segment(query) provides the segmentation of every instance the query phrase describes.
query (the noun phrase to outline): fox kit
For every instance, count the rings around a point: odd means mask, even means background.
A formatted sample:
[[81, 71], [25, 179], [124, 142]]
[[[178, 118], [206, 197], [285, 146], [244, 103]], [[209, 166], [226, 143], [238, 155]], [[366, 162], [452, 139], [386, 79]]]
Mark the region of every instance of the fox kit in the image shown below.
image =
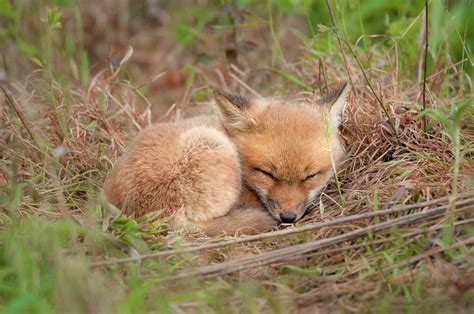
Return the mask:
[[122, 209], [125, 214], [135, 217], [156, 211], [160, 212], [161, 217], [170, 217], [172, 229], [201, 230], [208, 235], [241, 233], [258, 233], [272, 228], [280, 223], [292, 223], [298, 221], [312, 206], [313, 202], [333, 174], [334, 166], [344, 153], [338, 135], [338, 128], [349, 87], [345, 83], [313, 103], [261, 98], [250, 99], [220, 91], [213, 92], [220, 116], [202, 116], [171, 123], [159, 123], [142, 130], [126, 153], [117, 162], [107, 180], [104, 188], [108, 201]]

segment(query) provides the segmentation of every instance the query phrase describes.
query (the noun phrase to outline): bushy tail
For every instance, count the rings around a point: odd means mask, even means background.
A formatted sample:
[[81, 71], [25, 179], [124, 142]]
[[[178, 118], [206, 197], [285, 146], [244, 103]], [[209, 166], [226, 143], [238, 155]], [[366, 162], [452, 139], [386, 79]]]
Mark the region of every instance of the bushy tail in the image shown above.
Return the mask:
[[277, 226], [278, 222], [270, 216], [270, 215], [266, 210], [255, 208], [238, 208], [232, 210], [226, 215], [206, 222], [196, 223], [196, 227], [200, 229], [204, 233], [209, 236], [226, 235], [256, 234], [269, 231]]
[[178, 167], [180, 174], [180, 186], [183, 202], [183, 208], [177, 215], [176, 219], [184, 223], [206, 221], [223, 216], [228, 213], [238, 200], [241, 188], [241, 180], [240, 163], [237, 151], [234, 144], [223, 134], [217, 130], [205, 127], [196, 127], [188, 130], [182, 134], [179, 143]]

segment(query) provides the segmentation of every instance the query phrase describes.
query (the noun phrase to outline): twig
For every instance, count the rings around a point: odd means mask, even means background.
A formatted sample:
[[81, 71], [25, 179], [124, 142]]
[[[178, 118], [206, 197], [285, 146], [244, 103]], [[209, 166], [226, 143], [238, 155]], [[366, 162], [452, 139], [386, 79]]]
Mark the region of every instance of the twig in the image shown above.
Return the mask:
[[254, 256], [245, 257], [240, 259], [208, 266], [200, 267], [193, 270], [184, 271], [173, 276], [166, 277], [164, 281], [171, 283], [180, 280], [198, 276], [202, 278], [206, 278], [224, 275], [237, 271], [241, 271], [249, 268], [269, 265], [283, 261], [289, 258], [293, 258], [297, 256], [304, 256], [308, 254], [327, 247], [350, 240], [359, 238], [368, 234], [391, 228], [409, 224], [424, 219], [443, 213], [447, 210], [448, 206], [444, 205], [433, 208], [433, 209], [406, 216], [363, 228], [334, 237], [312, 241]]
[[[272, 8], [272, 1], [269, 0], [267, 3], [269, 18], [268, 24], [269, 26], [271, 36], [278, 51], [278, 56], [284, 64], [288, 64], [283, 54], [283, 52], [280, 45], [278, 37], [275, 32], [273, 21]], [[272, 49], [272, 68], [274, 68], [275, 64], [274, 65], [275, 61], [273, 50], [273, 46]]]
[[[427, 64], [428, 47], [429, 39], [428, 28], [429, 22], [428, 18], [429, 14], [428, 5], [429, 0], [425, 0], [425, 44], [424, 61], [423, 82], [423, 91], [422, 95], [423, 99], [423, 110], [426, 110], [426, 84]], [[423, 115], [423, 128], [425, 133], [427, 132], [426, 115]]]
[[3, 86], [1, 86], [1, 88], [6, 98], [6, 102], [11, 106], [17, 115], [24, 126], [26, 130], [37, 147], [40, 147], [36, 138], [33, 133], [30, 129], [25, 117], [24, 116], [22, 112], [18, 107], [16, 103], [12, 97], [11, 99], [11, 97]]
[[234, 74], [231, 72], [229, 72], [229, 76], [234, 79], [237, 83], [243, 87], [255, 96], [255, 97], [260, 98], [261, 98], [261, 95], [259, 94], [244, 82], [240, 79]]
[[[341, 40], [339, 37], [340, 36], [336, 36], [343, 59], [346, 70], [348, 74], [352, 89], [355, 93], [355, 86], [352, 80], [352, 76], [348, 65], [347, 58], [344, 51]], [[333, 27], [337, 27], [333, 13], [330, 5], [329, 0], [326, 0], [326, 4], [329, 12]]]
[[387, 272], [396, 268], [397, 268], [418, 262], [426, 258], [437, 254], [447, 250], [449, 249], [453, 249], [462, 246], [472, 244], [474, 244], [474, 238], [469, 238], [467, 239], [448, 246], [429, 250], [425, 252], [411, 257], [405, 260], [403, 260], [398, 263], [389, 266], [383, 269], [384, 272]]
[[[156, 252], [135, 257], [117, 259], [105, 261], [91, 262], [90, 267], [102, 266], [135, 262], [151, 258], [178, 254], [189, 253], [203, 250], [214, 249], [232, 245], [262, 240], [270, 238], [280, 237], [298, 233], [308, 232], [308, 231], [355, 221], [365, 219], [403, 212], [409, 210], [418, 209], [438, 204], [449, 200], [449, 197], [443, 197], [429, 201], [380, 211], [373, 211], [361, 214], [348, 216], [332, 220], [319, 223], [313, 223], [305, 225], [299, 228], [291, 228], [250, 236], [198, 246], [188, 247], [172, 250]], [[463, 205], [470, 202], [474, 202], [473, 193], [461, 193], [458, 198], [458, 205]]]
[[[395, 237], [388, 237], [381, 239], [372, 241], [365, 243], [349, 245], [328, 250], [324, 251], [317, 252], [313, 254], [304, 255], [304, 257], [311, 257], [329, 254], [332, 254], [340, 252], [369, 246], [381, 244], [392, 241], [398, 239]], [[402, 238], [406, 238], [413, 237], [431, 232], [440, 230], [446, 227], [443, 225], [437, 225], [426, 229], [407, 233], [401, 235]], [[454, 224], [455, 227], [460, 226], [468, 224], [474, 224], [474, 218], [468, 219], [459, 221]], [[300, 257], [296, 257], [284, 261], [290, 261], [296, 259], [300, 259]], [[467, 208], [463, 208], [464, 210]]]
[[388, 119], [389, 125], [393, 132], [397, 143], [400, 145], [400, 142], [398, 137], [398, 133], [395, 126], [394, 122], [392, 118], [384, 104], [383, 101], [375, 90], [364, 69], [355, 51], [352, 47], [350, 43], [347, 43], [348, 46], [353, 56], [362, 72], [364, 78], [369, 87], [369, 88], [374, 96], [387, 117]]
[[[434, 249], [427, 251], [423, 253], [402, 261], [394, 265], [391, 265], [381, 270], [381, 272], [385, 273], [396, 268], [412, 264], [434, 255], [441, 253], [447, 250], [456, 248], [465, 245], [474, 244], [474, 238], [469, 238], [469, 239], [450, 245], [446, 247]], [[348, 281], [344, 282], [344, 286], [354, 286], [358, 282], [365, 279], [369, 278], [380, 273], [380, 271], [373, 271], [372, 272], [364, 274], [363, 275]], [[297, 295], [296, 298], [301, 305], [301, 300], [309, 299], [313, 300], [316, 293], [320, 296], [320, 292], [314, 289], [303, 294]], [[395, 282], [402, 280], [406, 283], [413, 272], [413, 270], [409, 270], [409, 271], [397, 276]], [[347, 292], [342, 290], [338, 289], [336, 291], [324, 296], [327, 297], [335, 297]]]
[[[322, 60], [321, 56], [319, 59], [319, 77], [318, 77], [320, 84], [320, 95], [323, 95], [329, 92], [328, 88], [327, 79], [324, 63]], [[322, 82], [324, 82], [324, 89], [321, 87], [323, 86]]]
[[[380, 97], [376, 92], [367, 76], [363, 67], [356, 53], [352, 47], [351, 43], [344, 41], [349, 48], [358, 65], [361, 70], [365, 80], [374, 96], [384, 112], [388, 119], [389, 125], [394, 133], [395, 139], [398, 145], [401, 145], [398, 137], [398, 133], [394, 122], [385, 105]], [[347, 67], [346, 58], [342, 48], [342, 43], [341, 39], [338, 34], [335, 34], [337, 38], [343, 57], [346, 68], [349, 73], [349, 71]], [[326, 0], [326, 3], [331, 16], [331, 19], [334, 27], [337, 27], [335, 23], [334, 17], [328, 0]], [[350, 73], [349, 78], [351, 82], [352, 89], [355, 91], [354, 85], [351, 78]]]
[[426, 33], [425, 32], [425, 27], [426, 19], [424, 15], [423, 16], [421, 20], [421, 24], [419, 33], [418, 38], [418, 47], [417, 58], [415, 74], [415, 81], [419, 84], [421, 83], [421, 79], [423, 63], [424, 46]]

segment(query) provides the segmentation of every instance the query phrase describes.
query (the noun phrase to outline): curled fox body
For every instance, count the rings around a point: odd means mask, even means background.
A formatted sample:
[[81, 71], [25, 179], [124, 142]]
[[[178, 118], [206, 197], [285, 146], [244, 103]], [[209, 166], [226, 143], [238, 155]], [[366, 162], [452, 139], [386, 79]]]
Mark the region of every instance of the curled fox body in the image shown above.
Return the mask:
[[104, 189], [109, 202], [122, 209], [125, 214], [135, 217], [156, 211], [160, 212], [162, 217], [170, 217], [172, 229], [183, 229], [200, 230], [209, 235], [243, 233], [257, 233], [270, 229], [282, 222], [292, 223], [300, 219], [311, 207], [315, 199], [331, 177], [334, 166], [343, 154], [343, 149], [338, 136], [338, 127], [348, 91], [347, 84], [341, 84], [336, 90], [312, 103], [261, 98], [249, 99], [219, 91], [214, 92], [220, 116], [202, 116], [171, 123], [161, 123], [150, 126], [141, 132], [127, 151], [117, 162], [105, 183]]

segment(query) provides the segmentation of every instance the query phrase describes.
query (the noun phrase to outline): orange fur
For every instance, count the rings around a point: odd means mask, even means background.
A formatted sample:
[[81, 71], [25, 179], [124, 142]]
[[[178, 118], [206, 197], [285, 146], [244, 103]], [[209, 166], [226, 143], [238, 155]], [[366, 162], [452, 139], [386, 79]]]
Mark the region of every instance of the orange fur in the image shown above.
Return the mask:
[[109, 202], [122, 209], [124, 213], [133, 217], [160, 210], [162, 217], [172, 217], [172, 227], [178, 229], [201, 230], [210, 235], [222, 233], [256, 233], [267, 230], [286, 220], [298, 221], [310, 207], [318, 193], [327, 183], [332, 173], [332, 161], [338, 161], [343, 153], [337, 134], [337, 129], [348, 88], [344, 86], [321, 100], [319, 104], [313, 104], [267, 99], [249, 99], [220, 92], [215, 93], [221, 118], [210, 116], [198, 117], [177, 122], [156, 124], [142, 131], [128, 150], [117, 162], [107, 180], [104, 187]]

